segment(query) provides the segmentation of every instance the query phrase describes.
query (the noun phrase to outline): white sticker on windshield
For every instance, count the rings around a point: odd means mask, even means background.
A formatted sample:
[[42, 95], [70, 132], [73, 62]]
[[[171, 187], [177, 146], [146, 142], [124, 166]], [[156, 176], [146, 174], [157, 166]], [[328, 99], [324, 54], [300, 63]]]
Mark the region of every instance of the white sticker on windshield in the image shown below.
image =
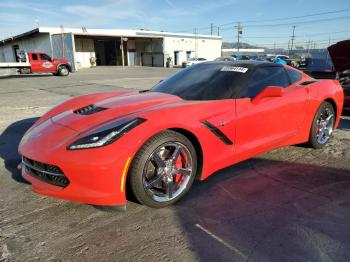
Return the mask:
[[231, 72], [235, 72], [246, 73], [248, 70], [248, 68], [242, 67], [235, 67], [229, 66], [225, 66], [219, 71]]

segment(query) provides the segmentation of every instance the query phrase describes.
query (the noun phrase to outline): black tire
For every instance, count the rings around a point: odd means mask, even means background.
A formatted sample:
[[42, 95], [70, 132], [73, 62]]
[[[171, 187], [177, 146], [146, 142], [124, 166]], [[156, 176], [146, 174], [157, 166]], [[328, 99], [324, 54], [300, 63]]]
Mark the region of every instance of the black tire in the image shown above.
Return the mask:
[[68, 66], [64, 65], [60, 65], [57, 72], [57, 75], [62, 76], [68, 76], [69, 74], [69, 70]]
[[[195, 149], [190, 141], [183, 135], [174, 131], [168, 130], [155, 135], [151, 138], [142, 146], [133, 159], [128, 175], [129, 186], [134, 196], [139, 203], [155, 208], [161, 208], [173, 204], [185, 195], [191, 186], [196, 176], [197, 164], [197, 158]], [[176, 158], [176, 161], [180, 161], [183, 168], [184, 162], [183, 157], [184, 159], [186, 155], [191, 161], [191, 174], [172, 175], [171, 190], [177, 187], [180, 191], [169, 193], [168, 188], [168, 180], [170, 175], [165, 175], [165, 168], [161, 168], [156, 166], [158, 162], [153, 160], [155, 155], [159, 156], [158, 151], [162, 149], [163, 156], [164, 163], [172, 161], [175, 154], [175, 149], [171, 154], [170, 147], [168, 154], [169, 158], [164, 157], [166, 145], [179, 145], [180, 151]], [[151, 184], [152, 178], [153, 180], [158, 180], [157, 183], [162, 186], [147, 189], [145, 188]], [[187, 182], [181, 185], [181, 181], [177, 185], [176, 176], [180, 176], [180, 180], [183, 179], [183, 183]], [[165, 188], [165, 193], [154, 192], [154, 191], [161, 190], [163, 185]], [[165, 201], [155, 200], [154, 198], [159, 196], [163, 197]], [[148, 176], [150, 167], [154, 169], [149, 173], [153, 175], [149, 180]], [[190, 163], [189, 159], [186, 163]], [[156, 179], [158, 176], [160, 180]], [[173, 167], [175, 169], [175, 163]]]
[[[328, 102], [324, 101], [320, 106], [317, 111], [313, 120], [312, 126], [310, 132], [308, 144], [312, 147], [316, 149], [319, 149], [325, 146], [329, 141], [332, 135], [334, 127], [335, 121], [335, 110], [332, 104]], [[331, 131], [327, 139], [326, 138], [321, 143], [321, 138], [319, 138], [320, 134], [320, 127], [319, 129], [320, 121], [324, 118], [328, 119], [327, 118], [331, 116], [329, 115], [333, 115], [333, 119], [332, 117], [330, 124], [329, 122], [329, 127], [331, 127]]]

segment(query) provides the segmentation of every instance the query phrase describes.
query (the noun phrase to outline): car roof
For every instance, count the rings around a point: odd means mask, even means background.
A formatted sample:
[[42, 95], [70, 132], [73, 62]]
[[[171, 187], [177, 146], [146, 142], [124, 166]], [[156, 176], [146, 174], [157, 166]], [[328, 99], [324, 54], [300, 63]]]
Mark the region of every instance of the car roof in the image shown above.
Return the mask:
[[207, 64], [216, 64], [214, 65], [222, 64], [222, 66], [230, 66], [245, 67], [251, 70], [260, 67], [267, 67], [265, 66], [274, 67], [283, 67], [283, 65], [269, 62], [265, 61], [247, 60], [242, 60], [238, 61], [220, 61], [204, 62]]

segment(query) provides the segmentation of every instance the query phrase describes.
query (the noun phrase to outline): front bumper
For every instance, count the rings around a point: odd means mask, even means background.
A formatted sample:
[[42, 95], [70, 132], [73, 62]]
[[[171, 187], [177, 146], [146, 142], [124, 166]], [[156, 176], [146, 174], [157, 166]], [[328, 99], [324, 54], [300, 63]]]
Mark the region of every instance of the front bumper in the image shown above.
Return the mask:
[[[61, 161], [56, 159], [55, 164], [64, 170], [64, 174], [69, 180], [69, 184], [65, 187], [54, 185], [35, 176], [22, 166], [22, 175], [24, 179], [31, 183], [33, 192], [53, 197], [81, 203], [97, 205], [126, 205], [125, 190], [125, 183], [122, 179], [124, 167], [127, 161], [113, 161], [109, 163], [95, 159], [86, 159], [87, 162], [79, 157], [78, 157], [73, 160], [68, 162], [65, 160]], [[39, 159], [42, 162], [49, 162], [43, 159]], [[38, 159], [30, 155], [31, 159]], [[122, 159], [121, 157], [117, 159]]]
[[38, 176], [33, 175], [27, 168], [22, 168], [22, 177], [32, 184], [33, 191], [40, 194], [76, 202], [97, 205], [126, 205], [125, 188], [125, 182], [126, 174], [131, 157], [131, 150], [124, 148], [119, 148], [116, 144], [112, 144], [105, 147], [85, 150], [77, 150], [71, 151], [66, 149], [66, 145], [62, 141], [62, 137], [71, 137], [76, 135], [75, 132], [67, 128], [52, 123], [45, 127], [45, 135], [41, 136], [34, 132], [25, 141], [20, 143], [19, 152], [22, 157], [38, 162], [57, 167], [69, 181], [66, 186], [55, 185]]

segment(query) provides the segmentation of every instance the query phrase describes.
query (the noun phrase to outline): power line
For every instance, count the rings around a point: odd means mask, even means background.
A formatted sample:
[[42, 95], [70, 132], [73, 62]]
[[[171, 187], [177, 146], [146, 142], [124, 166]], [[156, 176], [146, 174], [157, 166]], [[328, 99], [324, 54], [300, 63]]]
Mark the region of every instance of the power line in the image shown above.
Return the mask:
[[[350, 8], [346, 9], [343, 9], [331, 11], [315, 13], [313, 13], [305, 15], [289, 17], [268, 19], [253, 20], [249, 20], [241, 21], [241, 23], [251, 23], [270, 22], [274, 21], [287, 20], [296, 19], [309, 17], [316, 16], [326, 15], [339, 13], [346, 12], [350, 11]], [[231, 21], [233, 22], [224, 23], [219, 25], [219, 26], [223, 31], [227, 30], [231, 30], [231, 28], [221, 28], [229, 25], [238, 24], [238, 21]], [[212, 28], [207, 26], [205, 27], [199, 27], [198, 30], [209, 30]], [[290, 25], [300, 23], [300, 22], [293, 22], [295, 23], [284, 24], [286, 23], [280, 24], [277, 25]], [[185, 29], [187, 30], [176, 31], [179, 32], [191, 32], [191, 29]], [[261, 25], [252, 25], [247, 24], [247, 26], [251, 27], [256, 26], [260, 26], [262, 26]], [[337, 18], [329, 18], [327, 21], [334, 19], [339, 19]], [[307, 24], [310, 21], [306, 22]], [[269, 26], [274, 26], [272, 25], [268, 25]], [[267, 26], [266, 25], [262, 25], [263, 26]], [[301, 22], [303, 23], [305, 23], [305, 22]], [[345, 17], [348, 18], [350, 17]], [[314, 20], [317, 21], [319, 20]]]
[[[322, 22], [338, 20], [346, 19], [350, 18], [350, 16], [345, 16], [341, 17], [336, 17], [332, 18], [318, 19], [306, 21], [302, 21], [289, 23], [269, 24], [265, 24], [249, 25], [243, 25], [246, 27], [259, 27], [257, 28], [264, 27], [270, 27], [285, 26], [289, 26], [299, 24], [305, 24], [318, 22]], [[222, 28], [221, 31], [229, 30], [229, 28]]]
[[[342, 33], [350, 32], [350, 30], [341, 30], [343, 31], [327, 32], [317, 33], [301, 35], [303, 34], [298, 35], [300, 34], [295, 35], [295, 37], [306, 37], [322, 35], [330, 35]], [[249, 39], [253, 38], [262, 39], [270, 39], [283, 38], [287, 38], [291, 36], [287, 35], [283, 35], [285, 36], [278, 35], [274, 35], [276, 36], [245, 36], [245, 38], [249, 38]]]
[[[331, 11], [316, 13], [309, 14], [305, 15], [290, 17], [279, 18], [269, 19], [251, 20], [242, 21], [243, 23], [260, 22], [266, 22], [275, 21], [286, 20], [303, 18], [312, 16], [316, 16], [332, 14], [344, 12], [350, 11], [350, 8], [346, 9], [343, 9], [339, 10]], [[237, 21], [233, 22], [230, 22], [225, 24], [221, 24], [220, 26], [224, 26], [237, 23]]]
[[[328, 43], [330, 41], [337, 41], [344, 40], [344, 38], [329, 38], [327, 39], [313, 40], [313, 42], [322, 43]], [[275, 46], [273, 45], [280, 46], [285, 46], [289, 43], [287, 42], [279, 42], [275, 43], [264, 43], [255, 44], [253, 45]], [[310, 40], [306, 41], [300, 41], [293, 43], [296, 45], [306, 44], [310, 42]]]

